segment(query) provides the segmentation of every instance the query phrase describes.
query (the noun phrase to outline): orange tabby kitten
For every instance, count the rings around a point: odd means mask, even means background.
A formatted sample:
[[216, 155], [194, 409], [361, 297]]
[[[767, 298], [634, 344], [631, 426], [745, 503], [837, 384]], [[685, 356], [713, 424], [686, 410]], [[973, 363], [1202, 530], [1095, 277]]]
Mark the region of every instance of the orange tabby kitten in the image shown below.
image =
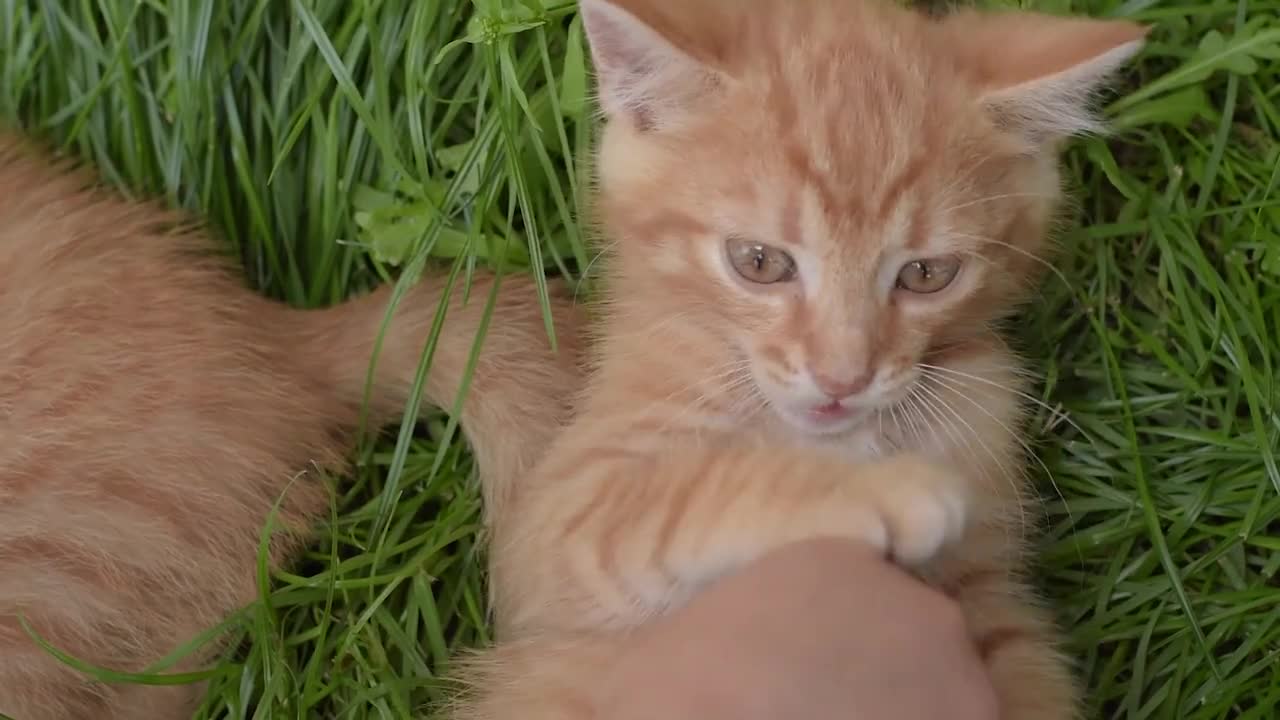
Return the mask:
[[[22, 720], [177, 720], [192, 715], [199, 688], [102, 685], [88, 681], [45, 654], [21, 628], [20, 615], [53, 644], [93, 664], [139, 672], [256, 597], [256, 548], [270, 509], [286, 489], [281, 520], [299, 534], [328, 509], [328, 494], [312, 468], [341, 469], [359, 419], [368, 364], [388, 300], [385, 290], [326, 311], [293, 310], [252, 293], [186, 219], [151, 205], [127, 202], [92, 188], [92, 181], [10, 136], [0, 135], [0, 713]], [[508, 278], [461, 418], [486, 473], [506, 479], [527, 470], [561, 422], [577, 377], [571, 351], [550, 352], [533, 286], [527, 279]], [[372, 407], [375, 423], [399, 416], [438, 306], [441, 279], [431, 278], [405, 300], [384, 342]], [[481, 278], [470, 303], [454, 302], [427, 386], [428, 400], [452, 406], [492, 281]], [[575, 318], [567, 300], [558, 299], [560, 332], [572, 343]], [[489, 484], [490, 511], [500, 514], [507, 488]], [[298, 543], [291, 540], [275, 547], [277, 560]]]
[[495, 529], [493, 577], [502, 645], [472, 666], [475, 693], [455, 710], [463, 718], [584, 718], [593, 716], [591, 669], [606, 665], [621, 631], [679, 604], [710, 580], [791, 541], [832, 535], [870, 543], [949, 590], [962, 603], [991, 672], [1006, 719], [1072, 718], [1079, 698], [1050, 623], [1022, 581], [1025, 484], [1020, 466], [1018, 363], [993, 328], [1028, 295], [1060, 193], [1056, 154], [1063, 138], [1098, 127], [1086, 103], [1109, 75], [1140, 48], [1146, 30], [1129, 22], [967, 12], [934, 19], [887, 3], [841, 0], [581, 0], [607, 122], [599, 157], [601, 219], [611, 245], [598, 365], [574, 419], [531, 476], [517, 510]]

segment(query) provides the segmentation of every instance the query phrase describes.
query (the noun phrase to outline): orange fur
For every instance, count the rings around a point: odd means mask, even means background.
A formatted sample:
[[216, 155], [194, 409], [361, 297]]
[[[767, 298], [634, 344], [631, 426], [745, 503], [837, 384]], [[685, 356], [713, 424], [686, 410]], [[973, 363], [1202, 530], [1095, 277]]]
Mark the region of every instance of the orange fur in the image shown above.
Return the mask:
[[[284, 559], [316, 516], [328, 511], [327, 491], [314, 469], [341, 470], [359, 419], [369, 358], [388, 302], [386, 289], [321, 312], [293, 310], [252, 293], [214, 252], [214, 245], [185, 218], [148, 204], [128, 202], [93, 187], [93, 180], [10, 136], [0, 135], [0, 712], [21, 719], [172, 720], [190, 716], [199, 688], [113, 686], [91, 683], [42, 652], [19, 626], [20, 615], [53, 644], [89, 662], [121, 671], [140, 671], [255, 598], [258, 536], [275, 501], [287, 490], [280, 519], [293, 533], [274, 547], [276, 560]], [[461, 420], [486, 474], [509, 479], [531, 466], [564, 418], [575, 383], [575, 310], [557, 289], [558, 328], [568, 348], [558, 356], [550, 352], [532, 283], [526, 278], [507, 278]], [[386, 337], [371, 405], [375, 424], [399, 416], [441, 297], [442, 278], [430, 276], [404, 300]], [[427, 384], [428, 401], [452, 407], [493, 279], [481, 277], [467, 305], [455, 296]], [[499, 514], [510, 487], [489, 483], [490, 511]]]
[[[582, 0], [608, 122], [600, 144], [598, 209], [611, 247], [597, 367], [572, 421], [530, 477], [516, 510], [494, 528], [493, 573], [501, 646], [469, 667], [472, 692], [453, 709], [457, 718], [592, 717], [591, 676], [621, 641], [618, 634], [682, 602], [708, 581], [788, 542], [830, 534], [870, 542], [954, 593], [963, 606], [994, 677], [1006, 720], [1072, 719], [1079, 697], [1051, 626], [1022, 582], [1026, 504], [1019, 431], [1022, 372], [993, 327], [1023, 300], [1037, 277], [1060, 194], [1056, 152], [1062, 138], [1097, 127], [1086, 103], [1108, 74], [1140, 47], [1145, 30], [1129, 23], [1011, 14], [929, 18], [884, 2], [844, 0]], [[794, 280], [755, 286], [737, 276], [726, 258], [729, 237], [771, 245], [795, 258]], [[893, 285], [897, 270], [915, 260], [954, 256], [963, 263], [954, 283], [935, 295], [914, 295]]]

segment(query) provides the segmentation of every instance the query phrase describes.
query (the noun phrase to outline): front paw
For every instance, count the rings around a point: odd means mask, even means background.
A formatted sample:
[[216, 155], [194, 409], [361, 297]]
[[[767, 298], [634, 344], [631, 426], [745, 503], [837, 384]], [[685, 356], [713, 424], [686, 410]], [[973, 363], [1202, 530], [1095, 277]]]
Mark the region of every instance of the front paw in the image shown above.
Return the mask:
[[884, 521], [887, 531], [887, 554], [898, 563], [907, 566], [918, 566], [931, 560], [946, 546], [960, 539], [970, 519], [972, 500], [972, 487], [959, 473], [915, 455], [908, 454], [876, 462], [870, 480], [876, 508]]

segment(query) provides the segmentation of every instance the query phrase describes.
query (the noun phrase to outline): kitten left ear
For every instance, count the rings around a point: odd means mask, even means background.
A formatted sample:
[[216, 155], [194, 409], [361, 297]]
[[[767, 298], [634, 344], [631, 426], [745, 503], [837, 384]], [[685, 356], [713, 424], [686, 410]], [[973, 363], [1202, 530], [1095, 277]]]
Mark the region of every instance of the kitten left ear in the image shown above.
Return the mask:
[[696, 101], [717, 80], [714, 72], [680, 48], [660, 30], [623, 7], [621, 0], [580, 0], [580, 9], [596, 72], [600, 103], [605, 113], [612, 118], [626, 117], [642, 130], [671, 122]]
[[1113, 74], [1142, 49], [1149, 27], [1126, 21], [1061, 17], [1029, 12], [981, 13], [965, 12], [942, 21], [961, 47], [962, 59], [975, 74], [983, 91], [982, 100], [1001, 125], [1022, 134], [1037, 146], [1071, 135], [1102, 131], [1103, 125], [1093, 112], [1092, 101]]

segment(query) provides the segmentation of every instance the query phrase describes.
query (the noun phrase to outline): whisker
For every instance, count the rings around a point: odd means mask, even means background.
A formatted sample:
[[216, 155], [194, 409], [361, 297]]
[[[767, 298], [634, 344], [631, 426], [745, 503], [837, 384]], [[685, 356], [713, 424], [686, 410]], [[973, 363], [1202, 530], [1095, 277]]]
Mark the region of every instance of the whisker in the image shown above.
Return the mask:
[[[977, 442], [981, 448], [994, 462], [998, 471], [1013, 492], [1013, 500], [1018, 509], [1020, 535], [1025, 535], [1028, 529], [1028, 521], [1024, 504], [1024, 494], [1016, 476], [970, 423], [949, 403], [925, 383], [921, 383], [917, 386], [927, 394], [944, 410], [953, 418], [961, 423], [968, 432], [968, 436]], [[970, 456], [979, 470], [984, 475], [983, 479], [990, 481], [990, 477], [982, 469], [983, 464], [969, 441], [962, 445], [969, 450]], [[947, 424], [954, 427], [954, 421], [948, 420]], [[961, 432], [957, 426], [956, 433]]]
[[[751, 364], [749, 360], [741, 359], [721, 366], [729, 368], [720, 374], [705, 378], [694, 385], [712, 382], [715, 386], [702, 392], [692, 401], [688, 403], [674, 416], [669, 416], [659, 429], [665, 430], [683, 420], [689, 413], [701, 410], [715, 400], [731, 394], [745, 385], [752, 390], [746, 396], [759, 395], [759, 390], [754, 385], [754, 379], [750, 371]], [[740, 398], [724, 410], [726, 415], [735, 415], [744, 399]]]
[[1064, 273], [1055, 265], [1048, 260], [1030, 251], [1007, 242], [988, 237], [962, 233], [951, 233], [956, 237], [961, 237], [983, 243], [1001, 246], [1021, 255], [1043, 266], [1060, 280], [1070, 286], [1070, 282]]
[[[1044, 375], [1028, 365], [1017, 363], [997, 364], [985, 365], [990, 369], [1004, 372], [1008, 372], [1027, 379], [1042, 380]], [[962, 340], [954, 342], [943, 344], [930, 348], [929, 355], [940, 355], [956, 349], [969, 347], [973, 344], [971, 340]]]
[[[937, 433], [925, 417], [923, 409], [924, 405], [923, 399], [918, 395], [917, 388], [913, 387], [911, 392], [906, 399], [907, 403], [908, 415], [914, 435], [915, 434], [917, 446], [923, 448], [937, 440]], [[926, 440], [925, 435], [926, 431], [930, 437]]]
[[1007, 193], [987, 196], [948, 207], [943, 210], [943, 214], [947, 214], [979, 204], [1006, 199], [1029, 198], [1052, 200], [1056, 199], [1057, 195], [1042, 193]]
[[897, 414], [898, 404], [894, 404], [888, 408], [894, 427], [894, 438], [892, 443], [895, 450], [900, 450], [905, 441], [904, 432], [901, 422]]
[[1049, 412], [1051, 417], [1051, 421], [1056, 424], [1059, 420], [1067, 424], [1088, 440], [1088, 435], [1080, 426], [1071, 419], [1068, 411], [1060, 405], [1056, 408], [1026, 392], [1019, 389], [1007, 386], [987, 378], [946, 367], [921, 363], [916, 366], [926, 375], [934, 375], [938, 373], [943, 373], [955, 377], [974, 381], [1001, 391], [1011, 393]]
[[[640, 417], [647, 417], [657, 410], [663, 412], [667, 420], [661, 427], [665, 430], [692, 411], [700, 408], [709, 398], [717, 383], [723, 383], [729, 380], [734, 380], [750, 367], [750, 361], [745, 359], [736, 359], [711, 368], [707, 375], [699, 377], [690, 383], [675, 389], [665, 396], [656, 398], [634, 413]], [[696, 390], [704, 385], [711, 385], [711, 388], [705, 388], [691, 401], [680, 403], [681, 407], [680, 411], [674, 415], [667, 412], [666, 403], [673, 401], [679, 396]]]
[[931, 376], [931, 380], [943, 388], [968, 402], [1002, 428], [1009, 437], [1019, 444], [1025, 453], [1036, 462], [1045, 473], [1058, 498], [1063, 502], [1074, 535], [1075, 529], [1075, 523], [1073, 515], [1064, 495], [1053, 474], [1041, 457], [1035, 452], [1021, 434], [1015, 431], [982, 404], [974, 400], [962, 391], [963, 385], [957, 387], [951, 383], [959, 382], [938, 376]]

